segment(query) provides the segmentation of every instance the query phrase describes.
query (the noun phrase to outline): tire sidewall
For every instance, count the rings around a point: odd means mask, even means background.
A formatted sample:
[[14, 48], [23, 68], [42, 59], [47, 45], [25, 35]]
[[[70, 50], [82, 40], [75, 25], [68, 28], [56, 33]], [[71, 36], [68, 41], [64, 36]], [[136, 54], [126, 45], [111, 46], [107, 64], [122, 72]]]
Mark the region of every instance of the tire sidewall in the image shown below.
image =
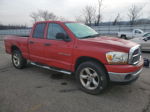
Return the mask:
[[121, 38], [123, 39], [127, 39], [125, 35], [122, 35]]
[[[80, 88], [81, 89], [86, 92], [90, 94], [98, 94], [102, 92], [107, 86], [108, 80], [107, 79], [105, 70], [103, 66], [95, 62], [92, 62], [88, 61], [90, 62], [85, 62], [79, 65], [78, 69], [77, 67], [76, 75], [76, 79], [78, 84]], [[83, 86], [80, 81], [80, 73], [82, 69], [87, 68], [85, 67], [89, 67], [95, 70], [97, 73], [100, 81], [98, 87], [97, 88], [93, 90], [89, 90], [84, 87]], [[103, 79], [104, 80], [101, 80], [101, 76]]]
[[[14, 50], [12, 54], [12, 63], [14, 67], [18, 69], [22, 69], [25, 65], [26, 61], [25, 63], [25, 60], [22, 56], [21, 52], [17, 50]], [[13, 56], [15, 56], [13, 55], [17, 54], [19, 59], [19, 65], [17, 67], [14, 63]]]

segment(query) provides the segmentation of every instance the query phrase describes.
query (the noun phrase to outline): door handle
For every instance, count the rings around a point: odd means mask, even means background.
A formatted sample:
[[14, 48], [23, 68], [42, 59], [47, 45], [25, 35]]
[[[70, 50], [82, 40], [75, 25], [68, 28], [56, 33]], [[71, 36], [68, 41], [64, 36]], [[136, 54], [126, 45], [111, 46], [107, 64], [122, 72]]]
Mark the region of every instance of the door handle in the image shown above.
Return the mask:
[[45, 43], [44, 46], [51, 46], [51, 44], [49, 43]]
[[29, 41], [30, 44], [34, 44], [34, 42], [33, 41]]

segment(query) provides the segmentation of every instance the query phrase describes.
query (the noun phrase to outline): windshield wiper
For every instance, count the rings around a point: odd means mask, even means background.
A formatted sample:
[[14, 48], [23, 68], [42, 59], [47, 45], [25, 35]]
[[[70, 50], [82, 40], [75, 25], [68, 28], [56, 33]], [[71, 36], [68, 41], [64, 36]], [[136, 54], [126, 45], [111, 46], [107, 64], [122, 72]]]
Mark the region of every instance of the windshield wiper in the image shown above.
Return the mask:
[[83, 37], [82, 36], [82, 40], [84, 38], [91, 38], [99, 36], [101, 34], [93, 34], [95, 35], [91, 35]]
[[81, 37], [84, 38], [89, 38], [94, 36], [90, 35], [89, 36]]
[[96, 35], [92, 35], [95, 37], [100, 36], [100, 34], [94, 34]]

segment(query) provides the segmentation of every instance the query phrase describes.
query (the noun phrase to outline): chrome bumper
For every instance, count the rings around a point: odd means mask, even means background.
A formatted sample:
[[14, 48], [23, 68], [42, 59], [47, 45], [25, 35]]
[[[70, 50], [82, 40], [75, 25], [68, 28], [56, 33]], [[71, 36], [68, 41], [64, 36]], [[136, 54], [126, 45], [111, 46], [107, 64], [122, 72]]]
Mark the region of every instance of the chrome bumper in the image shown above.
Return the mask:
[[135, 72], [127, 73], [120, 73], [108, 72], [110, 80], [110, 81], [115, 82], [129, 82], [133, 80], [137, 79], [142, 71], [142, 67], [141, 69]]

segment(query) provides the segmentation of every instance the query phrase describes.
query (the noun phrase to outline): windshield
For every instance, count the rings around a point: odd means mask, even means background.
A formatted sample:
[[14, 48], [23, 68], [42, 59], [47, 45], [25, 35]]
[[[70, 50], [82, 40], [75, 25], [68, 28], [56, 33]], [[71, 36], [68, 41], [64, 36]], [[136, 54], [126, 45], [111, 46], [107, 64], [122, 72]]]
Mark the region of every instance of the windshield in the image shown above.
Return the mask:
[[144, 37], [150, 37], [150, 33], [148, 33], [143, 36]]
[[89, 27], [83, 24], [79, 23], [65, 23], [65, 24], [73, 33], [76, 37], [81, 39], [82, 38], [94, 37], [95, 36], [99, 34], [96, 32], [96, 31]]

